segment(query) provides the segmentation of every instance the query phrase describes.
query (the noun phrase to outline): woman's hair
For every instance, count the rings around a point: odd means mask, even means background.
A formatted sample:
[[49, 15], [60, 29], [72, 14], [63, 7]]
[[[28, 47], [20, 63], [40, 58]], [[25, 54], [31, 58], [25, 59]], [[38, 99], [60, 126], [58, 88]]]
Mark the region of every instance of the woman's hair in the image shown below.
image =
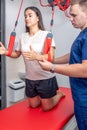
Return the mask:
[[[29, 9], [35, 12], [38, 18], [39, 19], [38, 24], [39, 29], [44, 30], [45, 30], [42, 17], [40, 10], [36, 7], [33, 6], [27, 7], [24, 12], [25, 15], [25, 12]], [[29, 32], [30, 31], [28, 27], [26, 25], [26, 32]]]

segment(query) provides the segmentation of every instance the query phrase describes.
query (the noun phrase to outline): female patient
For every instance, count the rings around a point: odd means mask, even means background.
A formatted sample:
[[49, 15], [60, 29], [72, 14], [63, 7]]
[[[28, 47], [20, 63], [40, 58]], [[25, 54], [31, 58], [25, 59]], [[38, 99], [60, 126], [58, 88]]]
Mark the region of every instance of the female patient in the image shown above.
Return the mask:
[[[18, 43], [16, 50], [12, 52], [11, 56], [12, 58], [16, 58], [20, 56], [22, 53], [23, 58], [24, 58], [26, 74], [26, 81], [25, 79], [26, 85], [26, 89], [25, 91], [27, 96], [29, 100], [29, 106], [33, 108], [35, 108], [39, 106], [41, 103], [43, 111], [48, 111], [52, 109], [60, 100], [65, 95], [60, 91], [58, 90], [58, 86], [56, 78], [54, 74], [50, 72], [43, 70], [39, 64], [38, 61], [41, 61], [43, 58], [47, 60], [48, 58], [48, 54], [43, 54], [44, 46], [44, 42], [48, 32], [44, 30], [44, 27], [40, 10], [38, 8], [34, 7], [27, 7], [24, 12], [25, 21], [26, 27], [26, 32], [22, 34]], [[51, 48], [49, 52], [52, 62], [54, 58], [55, 45], [53, 38]], [[0, 54], [8, 55], [8, 50], [4, 47], [2, 43], [0, 43]]]

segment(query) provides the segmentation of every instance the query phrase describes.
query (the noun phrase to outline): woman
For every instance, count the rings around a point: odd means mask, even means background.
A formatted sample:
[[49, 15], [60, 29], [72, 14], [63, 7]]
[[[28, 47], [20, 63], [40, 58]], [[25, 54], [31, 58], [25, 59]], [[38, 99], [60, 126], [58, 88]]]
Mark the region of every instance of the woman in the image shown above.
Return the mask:
[[[45, 39], [48, 33], [48, 31], [46, 31], [45, 32], [41, 14], [41, 13], [38, 8], [34, 7], [27, 7], [24, 12], [26, 28], [26, 33], [24, 33], [22, 34], [19, 42], [17, 47], [15, 51], [13, 51], [11, 57], [16, 58], [20, 56], [22, 53], [24, 60], [25, 64], [26, 76], [26, 88], [25, 93], [26, 91], [26, 96], [29, 97], [29, 106], [33, 108], [35, 108], [39, 106], [40, 104], [42, 105], [42, 109], [45, 111], [51, 110], [60, 100], [65, 95], [60, 91], [58, 90], [58, 86], [57, 81], [54, 74], [50, 72], [46, 71], [43, 70], [39, 64], [38, 61], [42, 61], [43, 59], [43, 58], [47, 60], [48, 58], [48, 54], [44, 54], [43, 52]], [[55, 44], [52, 38], [52, 43], [51, 48], [49, 52], [52, 62], [54, 60], [54, 56]], [[3, 54], [7, 55], [8, 54], [8, 50], [1, 44], [0, 44], [1, 46], [0, 53]]]

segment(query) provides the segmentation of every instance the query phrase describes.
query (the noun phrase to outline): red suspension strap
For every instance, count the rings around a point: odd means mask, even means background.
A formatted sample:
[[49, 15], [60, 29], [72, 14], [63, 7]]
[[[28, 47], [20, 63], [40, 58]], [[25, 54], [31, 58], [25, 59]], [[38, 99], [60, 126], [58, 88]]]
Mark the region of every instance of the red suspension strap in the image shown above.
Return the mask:
[[40, 1], [40, 5], [44, 7], [52, 7], [52, 18], [50, 24], [50, 32], [47, 34], [44, 45], [44, 54], [48, 54], [48, 61], [52, 62], [50, 61], [52, 61], [50, 53], [50, 50], [52, 42], [53, 35], [52, 32], [53, 23], [54, 21], [53, 22], [54, 14], [54, 8], [56, 4], [54, 0], [48, 0], [48, 4], [44, 4], [43, 5], [42, 0], [38, 0]]
[[64, 11], [69, 7], [70, 3], [71, 0], [47, 0], [48, 3], [47, 4], [43, 4], [42, 1], [43, 0], [38, 0], [40, 1], [40, 5], [44, 7], [52, 7], [54, 4], [54, 6], [58, 6], [60, 10]]
[[54, 7], [57, 5], [55, 1], [53, 0], [48, 0], [48, 4], [44, 4], [43, 5], [42, 0], [38, 0], [40, 1], [40, 5], [43, 7], [52, 7], [52, 18], [50, 24], [50, 31], [53, 31], [51, 29], [53, 25], [53, 24], [54, 20], [53, 22], [54, 14]]
[[54, 0], [48, 0], [48, 3], [46, 4], [43, 3], [42, 0], [39, 0], [41, 6], [44, 7], [50, 7], [57, 4], [55, 2]]
[[15, 40], [16, 34], [15, 30], [17, 26], [19, 17], [23, 3], [24, 0], [22, 0], [21, 3], [17, 17], [15, 24], [14, 30], [11, 32], [9, 40], [8, 48], [8, 52], [7, 56], [11, 56], [13, 49]]
[[48, 54], [48, 61], [52, 62], [50, 61], [52, 61], [51, 57], [50, 52], [51, 45], [53, 36], [51, 32], [49, 32], [46, 37], [44, 45], [44, 54]]
[[[48, 4], [44, 4], [43, 5], [42, 0], [38, 0], [40, 1], [40, 5], [43, 7], [52, 7], [52, 18], [50, 24], [50, 28], [52, 28], [53, 24], [54, 20], [53, 22], [54, 14], [54, 7], [57, 6], [58, 6], [60, 10], [64, 11], [68, 8], [70, 4], [70, 0], [47, 0], [48, 2]], [[52, 61], [51, 57], [49, 52], [50, 52], [51, 45], [53, 36], [53, 34], [51, 33], [53, 31], [49, 30], [52, 31], [49, 33], [47, 35], [45, 41], [44, 50], [44, 54], [48, 54], [48, 61]]]
[[70, 0], [54, 0], [57, 5], [58, 6], [60, 10], [64, 11], [68, 8], [70, 4]]

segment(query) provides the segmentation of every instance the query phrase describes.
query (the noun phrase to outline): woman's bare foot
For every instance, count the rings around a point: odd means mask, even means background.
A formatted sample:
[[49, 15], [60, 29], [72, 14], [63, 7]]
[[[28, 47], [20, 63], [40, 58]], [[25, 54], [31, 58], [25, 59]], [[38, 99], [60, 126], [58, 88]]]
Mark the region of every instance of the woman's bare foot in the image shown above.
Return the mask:
[[65, 97], [65, 95], [62, 91], [58, 90], [57, 89], [57, 94], [60, 95], [61, 98]]

